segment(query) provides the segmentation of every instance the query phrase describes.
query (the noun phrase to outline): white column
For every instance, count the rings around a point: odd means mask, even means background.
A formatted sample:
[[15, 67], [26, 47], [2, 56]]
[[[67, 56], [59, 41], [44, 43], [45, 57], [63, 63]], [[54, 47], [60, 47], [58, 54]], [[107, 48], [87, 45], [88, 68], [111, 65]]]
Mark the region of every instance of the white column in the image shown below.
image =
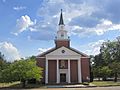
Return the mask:
[[48, 81], [48, 59], [46, 59], [46, 63], [45, 74], [45, 82], [47, 85]]
[[68, 83], [71, 83], [70, 76], [70, 60], [68, 60]]
[[59, 67], [59, 60], [57, 60], [57, 79], [56, 77], [57, 81], [56, 83], [60, 83], [60, 78]]
[[81, 61], [82, 60], [78, 59], [78, 83], [79, 83], [83, 82], [81, 80]]

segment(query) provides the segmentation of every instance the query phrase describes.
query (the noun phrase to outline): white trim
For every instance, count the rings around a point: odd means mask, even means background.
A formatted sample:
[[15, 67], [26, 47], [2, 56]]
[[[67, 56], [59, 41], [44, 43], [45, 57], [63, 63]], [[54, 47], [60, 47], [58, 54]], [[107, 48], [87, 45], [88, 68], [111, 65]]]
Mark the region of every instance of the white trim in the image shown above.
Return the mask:
[[46, 59], [52, 60], [61, 59], [69, 60], [68, 59], [72, 60], [70, 59], [74, 60], [78, 60], [81, 56], [79, 55], [48, 55], [47, 54]]
[[81, 59], [78, 59], [78, 83], [82, 83], [81, 76]]
[[70, 76], [70, 60], [68, 60], [68, 83], [71, 83]]
[[46, 68], [45, 72], [46, 70], [45, 75], [45, 84], [49, 83], [48, 82], [48, 59], [46, 59], [46, 66], [45, 70]]
[[46, 58], [44, 57], [35, 57], [38, 58]]
[[59, 67], [59, 60], [57, 58], [56, 62], [57, 60], [57, 81], [56, 79], [57, 82], [55, 83], [60, 83], [60, 78]]
[[89, 57], [80, 57], [83, 58], [91, 58]]
[[88, 55], [82, 52], [78, 51], [78, 50], [71, 47], [70, 46], [71, 49], [76, 51], [80, 54], [85, 55], [83, 56], [90, 57]]
[[66, 82], [68, 82], [68, 69], [59, 69], [60, 73], [60, 74], [65, 73], [66, 75]]
[[[56, 83], [60, 83], [60, 74], [62, 73], [66, 73], [66, 82], [71, 83], [71, 80], [70, 75], [71, 77], [70, 72], [70, 59], [68, 59], [68, 69], [59, 69], [59, 61], [58, 59], [56, 60], [57, 62], [56, 66], [57, 64], [57, 70], [56, 68], [57, 72], [56, 75], [57, 73], [56, 82]], [[81, 58], [77, 59], [78, 63], [78, 83], [82, 83], [82, 79], [81, 72], [82, 74], [81, 69], [81, 59], [79, 59]], [[50, 60], [46, 59], [46, 66], [45, 71], [46, 69], [45, 74], [45, 84], [48, 84], [48, 61]]]
[[[63, 56], [69, 55], [73, 55], [77, 56], [75, 55], [79, 56], [81, 55], [76, 52], [66, 47], [62, 46], [63, 47], [58, 48], [55, 50], [45, 55], [46, 56], [59, 55], [65, 55]], [[62, 51], [63, 50], [66, 52], [62, 53]]]
[[69, 37], [68, 39], [57, 39], [56, 37], [55, 41], [70, 41]]

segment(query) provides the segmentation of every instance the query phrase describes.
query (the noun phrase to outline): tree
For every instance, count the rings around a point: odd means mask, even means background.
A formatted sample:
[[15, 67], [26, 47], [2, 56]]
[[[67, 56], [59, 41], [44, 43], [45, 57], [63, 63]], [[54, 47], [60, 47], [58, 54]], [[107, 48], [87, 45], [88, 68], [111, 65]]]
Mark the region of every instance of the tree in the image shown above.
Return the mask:
[[6, 69], [9, 65], [11, 63], [7, 62], [4, 58], [4, 56], [0, 51], [0, 83], [2, 79], [1, 74], [2, 74], [2, 70]]
[[100, 73], [102, 76], [104, 81], [106, 81], [106, 78], [109, 77], [112, 71], [108, 66], [104, 66], [100, 69]]
[[106, 64], [103, 58], [102, 59], [102, 54], [101, 53], [97, 55], [96, 54], [93, 60], [94, 64], [92, 66], [93, 76], [98, 78], [100, 80], [101, 77], [103, 77], [101, 73], [101, 71], [102, 67], [106, 65]]
[[4, 69], [6, 61], [4, 60], [4, 56], [0, 51], [0, 72], [3, 68]]
[[94, 67], [92, 68], [93, 72], [93, 76], [98, 78], [100, 81], [100, 79], [102, 76], [100, 71], [101, 69], [101, 67], [97, 66], [99, 67]]
[[114, 81], [117, 81], [117, 78], [119, 71], [118, 69], [120, 68], [120, 63], [119, 65], [120, 61], [120, 41], [118, 38], [117, 41], [108, 41], [103, 43], [101, 47], [101, 51], [102, 57], [104, 60], [107, 66], [108, 64], [110, 69], [111, 67], [112, 73], [113, 73], [115, 78]]
[[101, 47], [101, 52], [103, 59], [106, 61], [107, 65], [108, 63], [112, 63], [112, 62], [116, 61], [120, 62], [120, 40], [115, 40], [117, 41], [108, 41], [103, 43]]
[[36, 63], [35, 60], [31, 60], [30, 58], [26, 60], [23, 59], [19, 61], [16, 61], [11, 64], [10, 65], [9, 67], [3, 70], [2, 71], [2, 78], [3, 82], [10, 82], [17, 81], [21, 81], [21, 82], [23, 86], [24, 87], [25, 87], [26, 81], [29, 79], [33, 79], [33, 78], [37, 80], [40, 80], [42, 77], [42, 68], [41, 68], [37, 66], [36, 67]]
[[120, 73], [120, 62], [118, 62], [114, 61], [113, 63], [109, 65], [114, 75], [114, 81], [117, 82], [118, 73], [119, 75]]
[[90, 82], [93, 82], [94, 77], [93, 76], [93, 69], [92, 71], [93, 66], [92, 68], [93, 64], [94, 56], [92, 55], [90, 55], [90, 62], [89, 60], [90, 64], [90, 67], [89, 65], [90, 69]]

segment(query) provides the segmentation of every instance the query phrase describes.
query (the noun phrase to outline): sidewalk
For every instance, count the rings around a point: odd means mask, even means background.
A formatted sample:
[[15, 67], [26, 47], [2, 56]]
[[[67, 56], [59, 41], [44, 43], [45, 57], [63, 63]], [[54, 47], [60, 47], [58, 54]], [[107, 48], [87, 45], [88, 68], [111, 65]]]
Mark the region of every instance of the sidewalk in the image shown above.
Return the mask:
[[90, 83], [89, 85], [78, 84], [74, 85], [48, 85], [45, 87], [50, 88], [82, 88], [93, 87], [97, 87], [95, 85]]

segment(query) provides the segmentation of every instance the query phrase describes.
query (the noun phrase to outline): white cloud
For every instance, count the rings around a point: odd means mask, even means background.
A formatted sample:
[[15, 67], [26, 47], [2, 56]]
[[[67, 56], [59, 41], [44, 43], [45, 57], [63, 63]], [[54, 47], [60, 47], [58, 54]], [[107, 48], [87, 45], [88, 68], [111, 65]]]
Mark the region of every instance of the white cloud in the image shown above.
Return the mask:
[[26, 9], [26, 7], [24, 6], [16, 6], [12, 8], [17, 11]]
[[49, 0], [49, 3], [64, 3], [65, 0]]
[[[70, 33], [75, 35], [84, 36], [99, 35], [103, 35], [103, 34], [112, 30], [116, 30], [120, 29], [120, 24], [115, 24], [112, 20], [106, 19], [103, 17], [102, 18], [96, 17], [96, 13], [101, 12], [101, 7], [103, 11], [103, 6], [97, 6], [95, 1], [85, 1], [87, 0], [80, 2], [78, 1], [80, 0], [76, 0], [74, 1], [79, 3], [74, 3], [73, 1], [69, 0], [59, 0], [61, 1], [55, 0], [46, 0], [48, 1], [44, 1], [43, 6], [42, 8], [41, 6], [38, 12], [38, 15], [41, 17], [43, 17], [43, 19], [42, 23], [39, 24], [42, 26], [38, 28], [41, 29], [44, 27], [48, 27], [53, 29], [52, 30], [56, 29], [56, 25], [58, 25], [55, 23], [58, 23], [60, 12], [57, 10], [63, 9], [64, 19], [66, 25], [71, 25], [67, 28], [69, 32]], [[95, 23], [94, 26], [90, 27], [87, 27], [90, 25], [93, 25], [92, 22], [87, 22], [87, 23], [83, 21], [83, 25], [84, 23], [85, 25], [81, 26], [82, 21], [80, 21], [81, 19], [79, 21], [79, 18], [82, 18], [83, 16], [83, 20], [85, 19], [88, 17], [90, 17], [95, 20], [94, 23]], [[71, 23], [75, 22], [80, 23], [76, 25]], [[50, 25], [46, 23], [49, 22], [50, 24]], [[88, 26], [87, 25], [87, 24], [90, 24]], [[59, 8], [58, 6], [59, 4]], [[78, 20], [76, 20], [77, 18]]]
[[38, 48], [38, 54], [42, 53], [52, 48]]
[[[61, 1], [55, 0], [45, 0], [42, 4], [41, 6], [43, 6], [39, 8], [37, 13], [38, 15], [41, 19], [40, 21], [36, 21], [38, 22], [32, 26], [33, 27], [29, 29], [32, 31], [38, 31], [38, 33], [43, 32], [45, 32], [49, 34], [48, 36], [50, 37], [54, 35], [50, 35], [57, 32], [55, 31], [58, 29], [58, 25], [57, 27], [59, 21], [60, 13], [60, 9], [63, 9], [64, 19], [66, 26], [71, 22], [71, 20], [77, 17], [82, 16], [89, 16], [98, 9], [93, 6], [86, 3], [81, 3], [77, 4], [64, 0], [59, 0]], [[67, 28], [69, 32], [71, 30]], [[38, 36], [42, 36], [44, 35], [40, 35]], [[49, 32], [51, 33], [48, 33]]]
[[81, 47], [86, 49], [85, 52], [86, 54], [91, 55], [95, 55], [100, 53], [100, 46], [101, 46], [104, 41], [105, 43], [105, 40], [99, 40], [96, 42], [92, 42], [86, 45], [85, 45]]
[[[98, 9], [93, 6], [90, 5], [85, 2], [81, 4], [74, 4], [72, 3], [68, 4], [68, 7], [66, 7], [65, 18], [71, 21], [72, 19], [80, 16], [84, 16], [85, 17], [86, 16], [87, 17], [91, 15], [93, 13], [98, 10]], [[69, 23], [69, 22], [68, 21], [68, 23]]]
[[112, 21], [108, 20], [102, 19], [100, 24], [97, 24], [95, 28], [92, 29], [96, 32], [97, 35], [101, 35], [105, 33], [106, 32], [110, 31], [111, 30], [116, 30], [120, 29], [120, 24], [113, 24]]
[[78, 48], [75, 48], [79, 50], [82, 52], [87, 54], [88, 55], [96, 55], [100, 53], [100, 46], [106, 41], [104, 40], [100, 40], [93, 42], [89, 42], [89, 43], [78, 46], [74, 46]]
[[96, 35], [102, 35], [107, 32], [109, 31], [116, 30], [120, 30], [120, 24], [113, 24], [112, 21], [104, 19], [103, 19], [99, 21], [101, 22], [94, 27], [90, 28], [77, 26], [73, 25], [75, 26], [69, 26], [69, 27], [71, 31], [70, 33], [76, 35], [83, 36]]
[[15, 60], [19, 60], [20, 59], [20, 55], [18, 50], [12, 43], [6, 42], [1, 42], [0, 45], [0, 53], [1, 51], [4, 55], [7, 61], [11, 62]]
[[[63, 9], [63, 15], [65, 12], [64, 19], [67, 25], [67, 23], [68, 23], [74, 18], [81, 16], [89, 16], [94, 12], [98, 10], [98, 8], [97, 8], [92, 5], [85, 3], [87, 2], [81, 3], [76, 4], [65, 0], [59, 0], [61, 1], [55, 0], [48, 0], [48, 1], [43, 3], [43, 7], [40, 7], [38, 11], [38, 15], [41, 17], [42, 15], [46, 20], [43, 21], [53, 21], [54, 18], [56, 18], [58, 19], [60, 14], [60, 9]], [[58, 6], [59, 4], [59, 8]], [[50, 18], [48, 18], [49, 16]], [[51, 18], [52, 16], [53, 18]]]
[[[55, 0], [44, 0], [42, 4], [37, 13], [41, 20], [36, 22], [37, 21], [32, 21], [30, 17], [28, 15], [22, 16], [21, 17], [21, 18], [17, 20], [16, 29], [17, 27], [17, 32], [14, 32], [14, 35], [18, 35], [18, 33], [20, 33], [26, 30], [34, 31], [49, 32], [54, 32], [50, 34], [55, 33], [57, 24], [59, 19], [60, 14], [60, 10], [62, 7], [63, 11], [65, 24], [66, 24], [67, 28], [69, 33], [72, 34], [77, 35], [82, 37], [83, 36], [100, 35], [102, 35], [107, 32], [112, 30], [116, 30], [120, 29], [120, 24], [114, 24], [111, 20], [107, 19], [103, 19], [96, 17], [94, 17], [94, 14], [101, 11], [101, 8], [93, 3], [94, 2], [86, 1], [86, 0], [82, 2], [82, 3], [76, 0], [74, 1], [79, 3], [74, 3], [73, 1], [69, 0], [59, 0], [61, 1]], [[82, 27], [81, 23], [82, 21], [79, 21], [79, 19], [80, 18], [82, 18], [82, 16], [84, 21], [87, 17], [91, 17], [95, 19], [97, 19], [96, 20], [95, 25], [93, 27], [87, 27], [87, 25], [90, 26], [87, 24], [85, 24], [83, 20], [83, 23], [84, 24]], [[24, 7], [17, 7], [13, 9], [21, 9]], [[73, 23], [72, 21], [79, 23], [80, 24], [71, 24]], [[76, 21], [77, 17], [78, 19]], [[67, 26], [67, 25], [71, 25], [69, 26]], [[98, 23], [96, 23], [97, 22], [98, 20]], [[88, 23], [90, 23], [89, 21]], [[40, 36], [42, 36], [41, 34]], [[49, 35], [51, 36], [53, 35]]]
[[20, 19], [17, 19], [16, 24], [16, 30], [18, 31], [12, 32], [14, 35], [18, 35], [18, 33], [20, 33], [28, 29], [32, 30], [32, 27], [35, 23], [36, 25], [36, 20], [34, 21], [32, 21], [30, 17], [27, 15], [23, 16], [21, 16]]

